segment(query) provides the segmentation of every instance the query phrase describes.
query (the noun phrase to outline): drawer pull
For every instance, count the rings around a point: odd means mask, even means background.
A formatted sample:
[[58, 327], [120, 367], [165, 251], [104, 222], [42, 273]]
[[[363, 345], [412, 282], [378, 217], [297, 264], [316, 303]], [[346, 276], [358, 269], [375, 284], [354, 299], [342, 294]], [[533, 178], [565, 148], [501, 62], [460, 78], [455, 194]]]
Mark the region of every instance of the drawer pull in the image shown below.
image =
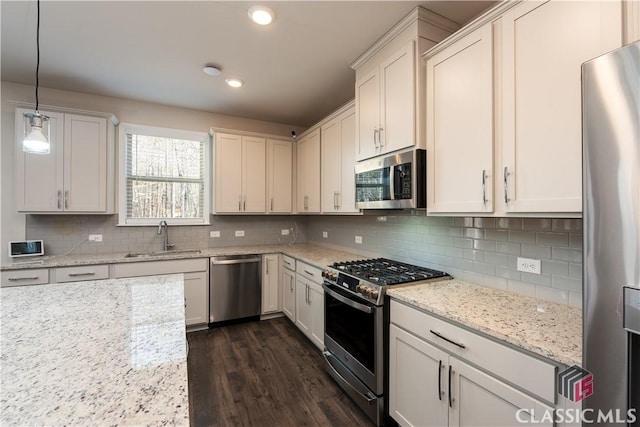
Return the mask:
[[430, 330], [431, 333], [444, 340], [459, 347], [463, 349], [467, 348], [466, 347], [465, 345], [452, 340], [440, 334], [440, 333], [433, 330]]
[[88, 276], [92, 276], [96, 274], [95, 272], [85, 272], [81, 273], [70, 273], [67, 275], [71, 277]]
[[451, 387], [452, 371], [452, 367], [453, 366], [449, 365], [448, 380], [448, 384], [449, 400], [448, 398], [449, 407], [452, 408], [452, 391]]
[[37, 276], [31, 276], [29, 277], [11, 277], [7, 279], [10, 281], [14, 281], [31, 280], [36, 280], [40, 278]]
[[441, 386], [442, 372], [442, 360], [439, 360], [438, 375], [438, 395], [440, 402], [442, 399], [442, 390]]
[[314, 277], [314, 276], [313, 272], [311, 272], [305, 269], [304, 272], [313, 277]]

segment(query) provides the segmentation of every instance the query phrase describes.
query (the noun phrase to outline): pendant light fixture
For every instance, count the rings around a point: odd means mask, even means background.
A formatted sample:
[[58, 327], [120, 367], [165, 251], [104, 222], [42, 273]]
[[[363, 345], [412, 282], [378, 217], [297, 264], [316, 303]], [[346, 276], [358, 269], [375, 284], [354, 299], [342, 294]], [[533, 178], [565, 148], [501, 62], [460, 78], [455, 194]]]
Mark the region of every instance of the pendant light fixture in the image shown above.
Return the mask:
[[[36, 83], [35, 90], [36, 102], [35, 111], [32, 113], [24, 113], [24, 117], [30, 125], [28, 129], [25, 122], [25, 132], [26, 136], [23, 141], [23, 151], [36, 154], [50, 154], [50, 146], [49, 137], [43, 133], [43, 125], [47, 124], [49, 118], [39, 113], [39, 100], [38, 96], [39, 80], [40, 52], [40, 0], [37, 0], [37, 16], [36, 39], [37, 54], [36, 75]], [[46, 125], [47, 133], [49, 135], [49, 126]]]

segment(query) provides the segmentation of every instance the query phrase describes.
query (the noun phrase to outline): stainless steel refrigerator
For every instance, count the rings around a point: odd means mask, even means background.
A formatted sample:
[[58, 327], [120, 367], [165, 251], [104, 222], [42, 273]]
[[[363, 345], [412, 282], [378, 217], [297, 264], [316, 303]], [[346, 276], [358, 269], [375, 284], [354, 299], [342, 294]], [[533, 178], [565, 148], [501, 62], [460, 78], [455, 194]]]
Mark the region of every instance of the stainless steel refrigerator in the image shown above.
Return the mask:
[[[583, 409], [594, 410], [585, 413], [586, 418], [596, 420], [592, 425], [625, 425], [616, 421], [622, 418], [632, 425], [640, 425], [640, 320], [640, 66], [640, 42], [636, 42], [585, 63], [582, 68], [583, 140], [583, 222], [584, 226], [583, 273], [584, 282], [583, 315], [583, 368], [593, 374], [593, 393], [582, 401]], [[598, 411], [620, 413], [620, 418], [605, 417], [597, 423]], [[626, 416], [635, 409], [635, 416]]]

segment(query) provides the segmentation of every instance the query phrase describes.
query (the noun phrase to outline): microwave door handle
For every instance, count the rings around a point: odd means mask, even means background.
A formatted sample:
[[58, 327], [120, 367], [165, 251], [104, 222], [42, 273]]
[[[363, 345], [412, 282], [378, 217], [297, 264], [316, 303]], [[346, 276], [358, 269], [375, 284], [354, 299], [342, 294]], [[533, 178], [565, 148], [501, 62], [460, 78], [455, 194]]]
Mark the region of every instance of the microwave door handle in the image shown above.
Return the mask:
[[395, 166], [389, 166], [389, 180], [390, 196], [390, 200], [395, 200]]

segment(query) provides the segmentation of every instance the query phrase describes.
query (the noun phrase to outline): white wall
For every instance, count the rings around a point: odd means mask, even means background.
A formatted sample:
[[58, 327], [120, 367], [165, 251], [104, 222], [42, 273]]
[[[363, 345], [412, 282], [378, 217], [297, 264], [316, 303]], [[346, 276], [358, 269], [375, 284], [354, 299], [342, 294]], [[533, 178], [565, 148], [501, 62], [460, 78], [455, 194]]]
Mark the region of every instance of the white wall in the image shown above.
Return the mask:
[[[288, 137], [293, 129], [299, 134], [305, 129], [300, 127], [248, 119], [137, 101], [128, 99], [109, 97], [51, 89], [39, 88], [40, 108], [44, 110], [58, 107], [78, 109], [97, 112], [112, 113], [122, 122], [206, 132], [213, 127], [263, 133]], [[14, 160], [15, 156], [14, 111], [17, 103], [35, 103], [35, 92], [33, 86], [2, 81], [1, 88], [0, 193], [0, 263], [5, 264], [10, 262], [7, 252], [7, 242], [11, 240], [26, 239], [25, 215], [16, 213], [14, 201]]]

